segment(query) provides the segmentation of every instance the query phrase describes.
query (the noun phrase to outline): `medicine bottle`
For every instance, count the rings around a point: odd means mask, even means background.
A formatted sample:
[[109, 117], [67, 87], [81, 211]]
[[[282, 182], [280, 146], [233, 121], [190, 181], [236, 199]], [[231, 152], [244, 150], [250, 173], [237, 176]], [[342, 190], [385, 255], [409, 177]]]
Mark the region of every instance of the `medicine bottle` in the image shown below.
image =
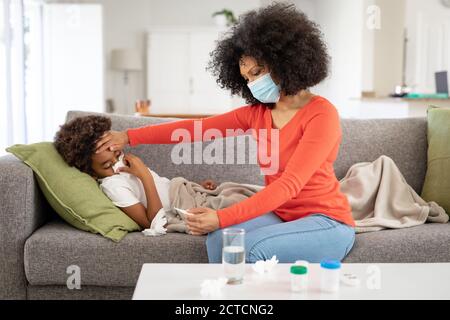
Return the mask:
[[308, 274], [306, 266], [294, 265], [290, 267], [291, 285], [291, 290], [295, 292], [301, 292], [307, 290], [308, 284]]
[[341, 265], [340, 261], [336, 260], [324, 260], [320, 262], [321, 270], [321, 290], [324, 292], [336, 292], [339, 290], [340, 276]]

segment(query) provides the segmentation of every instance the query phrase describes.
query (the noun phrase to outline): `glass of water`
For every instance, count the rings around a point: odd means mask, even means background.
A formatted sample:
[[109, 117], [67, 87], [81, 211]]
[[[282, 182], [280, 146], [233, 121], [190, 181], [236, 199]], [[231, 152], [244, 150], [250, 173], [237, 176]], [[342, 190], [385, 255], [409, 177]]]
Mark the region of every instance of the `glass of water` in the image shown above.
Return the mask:
[[228, 228], [223, 230], [223, 239], [222, 262], [223, 267], [225, 276], [228, 280], [228, 284], [237, 284], [242, 283], [245, 270], [245, 230], [236, 228]]

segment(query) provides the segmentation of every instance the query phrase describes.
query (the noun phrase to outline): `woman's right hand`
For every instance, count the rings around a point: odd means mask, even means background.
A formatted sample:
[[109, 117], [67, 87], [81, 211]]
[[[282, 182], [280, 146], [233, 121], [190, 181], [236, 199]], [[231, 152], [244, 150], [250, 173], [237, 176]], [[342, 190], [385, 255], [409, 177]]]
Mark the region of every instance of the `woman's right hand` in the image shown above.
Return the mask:
[[96, 154], [108, 149], [111, 151], [122, 150], [129, 143], [129, 139], [126, 131], [108, 131], [99, 138], [96, 143]]

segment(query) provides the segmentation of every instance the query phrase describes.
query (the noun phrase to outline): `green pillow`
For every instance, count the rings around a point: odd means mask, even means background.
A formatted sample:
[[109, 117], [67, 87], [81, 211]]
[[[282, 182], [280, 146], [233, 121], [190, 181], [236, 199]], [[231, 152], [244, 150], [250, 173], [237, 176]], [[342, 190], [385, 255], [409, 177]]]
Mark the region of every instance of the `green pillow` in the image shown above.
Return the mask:
[[425, 201], [434, 201], [444, 208], [448, 215], [450, 212], [450, 126], [450, 109], [434, 107], [430, 107], [427, 111], [428, 127], [427, 131], [428, 147], [428, 153], [427, 170], [421, 196]]
[[6, 149], [28, 165], [36, 174], [38, 183], [47, 200], [54, 210], [67, 222], [76, 228], [94, 233], [98, 233], [105, 237], [117, 242], [121, 240], [128, 232], [140, 230], [140, 226], [113, 204], [110, 200], [101, 190], [95, 179], [73, 167], [66, 164], [51, 142], [43, 142], [27, 145], [16, 144]]

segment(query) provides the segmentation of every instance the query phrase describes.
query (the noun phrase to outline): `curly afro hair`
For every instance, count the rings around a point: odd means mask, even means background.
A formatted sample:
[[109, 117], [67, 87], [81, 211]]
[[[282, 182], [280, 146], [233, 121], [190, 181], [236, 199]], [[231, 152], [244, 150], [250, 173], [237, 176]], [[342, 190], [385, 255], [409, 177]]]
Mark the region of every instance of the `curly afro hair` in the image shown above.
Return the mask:
[[111, 121], [108, 117], [91, 115], [88, 116], [76, 118], [61, 126], [59, 131], [55, 134], [54, 145], [55, 147], [68, 165], [76, 167], [77, 169], [90, 175], [94, 175], [92, 168], [92, 162], [91, 157], [96, 148], [96, 140], [106, 132], [111, 129]]
[[[239, 61], [242, 56], [253, 57], [259, 64], [267, 66], [272, 76], [279, 81], [280, 88], [287, 95], [295, 95], [298, 91], [307, 89], [321, 82], [328, 75], [329, 59], [326, 46], [322, 38], [322, 34], [317, 24], [308, 19], [304, 13], [297, 10], [293, 4], [285, 3], [276, 3], [257, 10], [252, 10], [239, 17], [238, 23], [231, 28], [217, 44], [216, 49], [210, 54], [212, 58], [207, 67], [217, 79], [218, 86], [231, 90], [232, 95], [240, 95], [250, 104], [257, 104], [262, 103], [254, 98], [249, 89], [246, 81], [240, 73]], [[265, 107], [274, 108], [274, 103], [264, 103]]]

